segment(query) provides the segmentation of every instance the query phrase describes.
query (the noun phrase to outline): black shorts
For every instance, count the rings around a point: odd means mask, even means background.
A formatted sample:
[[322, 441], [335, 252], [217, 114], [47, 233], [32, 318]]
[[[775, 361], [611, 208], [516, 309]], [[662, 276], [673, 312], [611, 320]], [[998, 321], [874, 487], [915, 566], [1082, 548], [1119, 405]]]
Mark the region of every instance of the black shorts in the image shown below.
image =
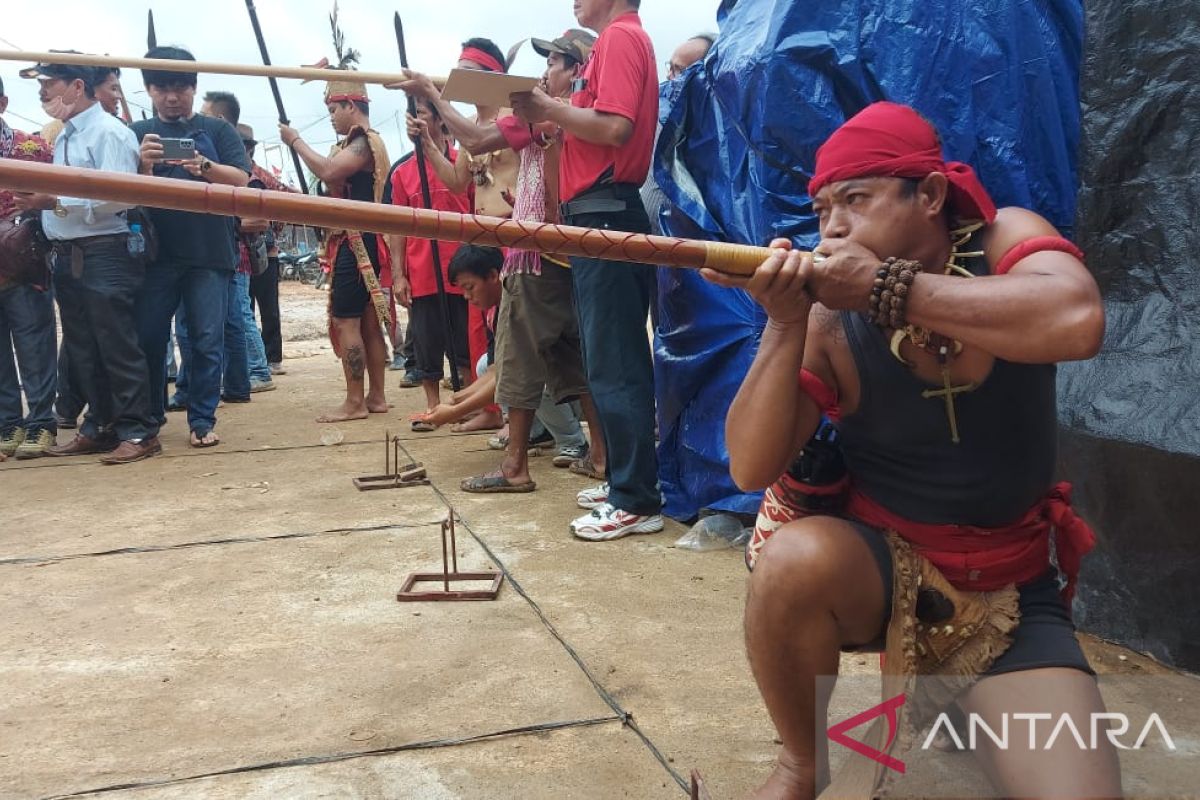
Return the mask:
[[[1018, 588], [1020, 618], [1012, 637], [1012, 644], [993, 664], [984, 675], [991, 675], [1050, 667], [1068, 667], [1094, 674], [1078, 642], [1070, 613], [1060, 594], [1059, 573], [1051, 566], [1044, 575]], [[853, 520], [847, 520], [872, 551], [883, 583], [886, 601], [884, 626], [876, 644], [855, 650], [881, 649], [887, 622], [891, 617], [894, 580], [892, 555], [884, 534], [877, 529]]]
[[[340, 245], [336, 254], [332, 270], [330, 312], [332, 317], [346, 319], [360, 317], [369, 308], [371, 300], [369, 291], [359, 271], [357, 259], [349, 241], [344, 241]], [[380, 271], [375, 234], [362, 234], [364, 245], [377, 278]]]
[[[444, 365], [449, 356], [446, 340], [446, 331], [438, 294], [414, 298], [409, 313], [416, 365], [417, 379], [422, 380], [441, 380], [444, 374]], [[468, 313], [467, 302], [462, 296], [450, 294], [446, 298], [449, 307], [455, 355], [461, 373], [470, 374], [471, 369], [468, 336]]]

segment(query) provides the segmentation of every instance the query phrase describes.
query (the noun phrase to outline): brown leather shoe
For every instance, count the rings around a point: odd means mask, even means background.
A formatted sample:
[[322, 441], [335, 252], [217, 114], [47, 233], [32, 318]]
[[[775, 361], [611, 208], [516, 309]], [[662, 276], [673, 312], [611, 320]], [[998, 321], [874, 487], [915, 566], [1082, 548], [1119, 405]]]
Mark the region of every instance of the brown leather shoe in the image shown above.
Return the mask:
[[113, 439], [93, 439], [77, 433], [69, 443], [48, 448], [45, 452], [46, 456], [62, 457], [106, 453], [116, 449], [118, 443]]
[[130, 440], [122, 441], [116, 449], [107, 455], [101, 457], [100, 462], [107, 465], [133, 463], [161, 453], [162, 449], [161, 443], [157, 437], [150, 437], [138, 442]]

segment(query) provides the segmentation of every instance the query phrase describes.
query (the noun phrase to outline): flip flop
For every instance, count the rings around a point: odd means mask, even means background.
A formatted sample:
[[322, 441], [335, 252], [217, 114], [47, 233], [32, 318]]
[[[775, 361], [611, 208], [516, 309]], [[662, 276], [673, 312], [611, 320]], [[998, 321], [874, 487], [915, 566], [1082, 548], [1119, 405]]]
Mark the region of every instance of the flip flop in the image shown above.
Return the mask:
[[436, 430], [437, 426], [430, 422], [423, 420], [413, 420], [411, 424], [411, 430], [414, 432], [431, 432]]
[[[220, 438], [211, 430], [199, 436], [197, 431], [193, 430], [190, 434], [189, 439], [189, 444], [194, 448], [201, 449], [214, 447], [220, 444]], [[204, 441], [208, 435], [213, 435], [213, 441], [209, 442]]]
[[571, 473], [585, 476], [595, 480], [606, 480], [605, 472], [597, 470], [590, 457], [578, 459], [571, 463], [568, 468]]
[[461, 482], [460, 487], [464, 492], [473, 493], [526, 493], [533, 492], [536, 488], [536, 483], [532, 481], [515, 485], [502, 475], [482, 475], [468, 478]]

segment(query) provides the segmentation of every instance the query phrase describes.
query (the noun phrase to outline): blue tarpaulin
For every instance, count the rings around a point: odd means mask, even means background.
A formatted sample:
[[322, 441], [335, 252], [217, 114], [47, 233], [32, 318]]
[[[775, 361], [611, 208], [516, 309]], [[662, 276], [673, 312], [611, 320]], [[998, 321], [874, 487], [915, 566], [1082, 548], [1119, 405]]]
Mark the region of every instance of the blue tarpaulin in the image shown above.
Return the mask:
[[[819, 146], [840, 123], [871, 102], [885, 99], [912, 105], [939, 128], [947, 157], [974, 165], [998, 206], [1017, 205], [1036, 210], [1069, 236], [1074, 218], [1080, 121], [1079, 78], [1084, 12], [1080, 0], [1000, 0], [968, 4], [953, 0], [725, 0], [718, 13], [720, 36], [709, 57], [663, 88], [662, 127], [653, 174], [669, 201], [659, 217], [664, 231], [673, 235], [757, 244], [782, 236], [809, 250], [818, 243], [817, 225], [805, 188]], [[660, 314], [655, 351], [661, 438], [660, 471], [669, 515], [687, 519], [703, 507], [753, 513], [760, 498], [740, 492], [729, 477], [723, 425], [726, 411], [753, 358], [766, 317], [745, 293], [713, 287], [689, 270], [660, 270]]]

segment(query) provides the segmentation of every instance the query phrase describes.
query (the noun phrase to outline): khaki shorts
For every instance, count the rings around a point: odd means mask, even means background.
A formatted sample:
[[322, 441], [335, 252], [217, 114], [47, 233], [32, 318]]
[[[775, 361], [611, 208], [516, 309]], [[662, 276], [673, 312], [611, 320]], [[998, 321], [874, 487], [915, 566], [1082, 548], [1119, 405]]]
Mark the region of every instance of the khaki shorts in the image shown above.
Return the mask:
[[570, 269], [542, 260], [542, 275], [516, 274], [504, 278], [502, 298], [496, 324], [495, 365], [497, 372], [496, 402], [522, 409], [535, 409], [541, 404], [544, 387], [556, 402], [563, 402], [587, 393], [578, 323], [574, 303]]

